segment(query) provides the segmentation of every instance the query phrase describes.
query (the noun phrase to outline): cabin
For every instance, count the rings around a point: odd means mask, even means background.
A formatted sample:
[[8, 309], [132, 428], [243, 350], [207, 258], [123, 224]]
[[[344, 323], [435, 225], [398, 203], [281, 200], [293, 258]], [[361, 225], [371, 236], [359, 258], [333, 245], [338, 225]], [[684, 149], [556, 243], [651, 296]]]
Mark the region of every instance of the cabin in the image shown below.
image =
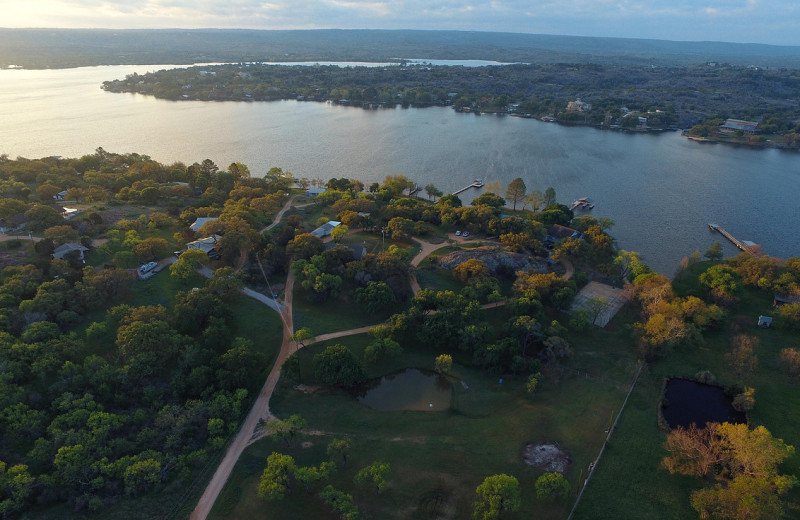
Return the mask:
[[332, 230], [337, 227], [342, 223], [338, 221], [328, 221], [328, 222], [317, 228], [311, 232], [311, 234], [320, 238], [323, 238], [330, 235]]
[[760, 315], [758, 318], [758, 326], [762, 328], [768, 328], [772, 325], [773, 318], [768, 316]]
[[53, 199], [56, 200], [61, 201], [65, 200], [67, 192], [68, 191], [65, 190], [61, 191], [55, 195], [53, 195]]
[[327, 191], [327, 188], [323, 187], [310, 187], [305, 191], [306, 196], [311, 197], [316, 197], [323, 193]]
[[75, 251], [79, 252], [78, 258], [83, 261], [85, 261], [84, 253], [90, 249], [78, 243], [66, 243], [56, 247], [51, 255], [55, 259], [63, 259], [67, 255]]
[[216, 250], [219, 240], [223, 237], [215, 234], [215, 235], [194, 241], [186, 244], [186, 249], [198, 249], [205, 252], [210, 259], [217, 259], [221, 256]]
[[574, 238], [579, 239], [583, 238], [583, 234], [576, 230], [568, 227], [557, 224], [555, 224], [547, 230], [545, 241], [554, 244], [568, 238]]

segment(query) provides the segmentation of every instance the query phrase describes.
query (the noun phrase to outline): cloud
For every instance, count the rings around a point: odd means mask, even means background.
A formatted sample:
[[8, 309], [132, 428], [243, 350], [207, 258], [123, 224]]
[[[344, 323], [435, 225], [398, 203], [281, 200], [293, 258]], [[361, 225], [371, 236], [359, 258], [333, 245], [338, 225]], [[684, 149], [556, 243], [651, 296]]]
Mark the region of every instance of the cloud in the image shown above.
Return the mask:
[[800, 45], [800, 7], [795, 0], [710, 0], [700, 3], [695, 0], [473, 0], [466, 2], [462, 0], [36, 0], [4, 0], [2, 27], [201, 28], [215, 27], [220, 28], [288, 29], [303, 28], [443, 29], [606, 36], [684, 40], [716, 40]]

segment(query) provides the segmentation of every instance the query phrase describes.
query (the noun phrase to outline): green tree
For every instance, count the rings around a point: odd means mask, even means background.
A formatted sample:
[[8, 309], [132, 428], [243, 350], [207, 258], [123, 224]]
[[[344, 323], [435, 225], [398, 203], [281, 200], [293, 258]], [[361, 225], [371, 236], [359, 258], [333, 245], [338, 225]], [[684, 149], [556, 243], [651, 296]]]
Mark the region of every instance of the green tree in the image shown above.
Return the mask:
[[441, 197], [443, 193], [442, 191], [435, 187], [435, 185], [431, 183], [430, 183], [425, 186], [425, 190], [428, 196], [429, 196], [429, 200], [431, 200], [435, 197]]
[[497, 520], [503, 511], [519, 511], [521, 504], [521, 495], [519, 482], [515, 477], [504, 474], [498, 474], [487, 477], [476, 489], [477, 498], [473, 506], [473, 519], [480, 520]]
[[322, 240], [318, 237], [309, 233], [304, 233], [296, 236], [287, 244], [286, 249], [287, 254], [291, 257], [302, 259], [308, 259], [315, 255], [319, 254], [324, 250]]
[[542, 475], [537, 479], [535, 485], [537, 498], [552, 501], [560, 499], [562, 500], [566, 498], [570, 491], [570, 483], [564, 478], [563, 474], [556, 472], [550, 472]]
[[712, 261], [718, 261], [723, 258], [723, 254], [722, 247], [719, 241], [715, 241], [713, 245], [705, 252], [704, 256]]
[[360, 515], [358, 509], [354, 504], [352, 495], [347, 494], [328, 485], [321, 491], [319, 495], [323, 500], [332, 510], [340, 515], [341, 520], [360, 520]]
[[354, 477], [354, 481], [356, 484], [363, 485], [375, 486], [376, 495], [380, 494], [386, 488], [387, 484], [386, 479], [390, 472], [390, 463], [376, 461], [358, 471]]
[[336, 385], [346, 387], [352, 387], [362, 382], [365, 378], [364, 369], [347, 346], [337, 344], [327, 347], [324, 351], [319, 353], [314, 356], [312, 363], [314, 367], [316, 377], [324, 383], [331, 385]]
[[533, 394], [538, 388], [543, 377], [541, 373], [539, 372], [532, 374], [528, 377], [526, 383], [526, 390], [528, 394]]
[[448, 354], [441, 354], [435, 358], [434, 368], [437, 373], [442, 374], [449, 372], [452, 368], [453, 362], [452, 356]]
[[553, 187], [548, 187], [545, 191], [543, 195], [543, 204], [545, 208], [552, 205], [556, 203], [556, 193]]
[[146, 238], [134, 246], [133, 251], [140, 261], [145, 262], [163, 258], [169, 253], [169, 246], [167, 241], [162, 238]]
[[161, 481], [161, 463], [153, 459], [138, 460], [125, 468], [123, 478], [125, 486], [125, 493], [129, 495], [136, 495], [150, 489]]
[[320, 464], [320, 466], [297, 467], [294, 472], [294, 478], [305, 487], [307, 493], [311, 494], [313, 485], [320, 480], [327, 478], [330, 473], [335, 469], [335, 463], [327, 461]]
[[338, 226], [334, 227], [331, 231], [331, 235], [334, 242], [337, 243], [341, 242], [342, 238], [349, 232], [349, 227], [343, 223]]
[[282, 421], [280, 420], [273, 421], [270, 425], [273, 431], [273, 436], [284, 441], [289, 448], [294, 438], [301, 429], [307, 425], [307, 422], [298, 414], [294, 414]]
[[355, 292], [355, 299], [359, 304], [363, 305], [368, 313], [373, 314], [384, 311], [393, 307], [397, 302], [394, 293], [388, 285], [382, 281], [369, 281], [365, 287], [357, 288]]
[[488, 277], [490, 273], [487, 265], [479, 259], [471, 258], [457, 265], [453, 270], [453, 277], [460, 282], [465, 284], [484, 279]]
[[337, 456], [342, 458], [343, 465], [346, 466], [348, 457], [351, 451], [351, 445], [349, 440], [345, 438], [333, 438], [327, 448], [327, 454], [329, 458], [333, 459]]
[[300, 348], [305, 347], [305, 342], [315, 337], [311, 329], [307, 327], [303, 327], [295, 332], [291, 337], [291, 338]]
[[291, 493], [291, 478], [294, 473], [297, 465], [291, 456], [274, 452], [267, 458], [267, 465], [262, 474], [258, 486], [258, 493], [259, 497], [269, 500], [278, 500], [283, 498], [287, 492]]
[[182, 253], [175, 262], [171, 264], [169, 268], [171, 276], [181, 280], [185, 280], [196, 274], [197, 269], [203, 265], [208, 263], [209, 259], [207, 254], [201, 250], [197, 249], [189, 249]]
[[509, 185], [506, 192], [505, 199], [513, 204], [513, 209], [516, 210], [516, 205], [524, 199], [527, 189], [523, 180], [518, 177], [513, 180]]
[[18, 513], [22, 512], [25, 508], [29, 499], [32, 495], [35, 478], [29, 473], [28, 466], [24, 465], [15, 465], [10, 467], [4, 462], [0, 460], [0, 515], [3, 519], [12, 518]]
[[394, 357], [402, 354], [402, 348], [399, 343], [389, 338], [377, 338], [375, 341], [367, 346], [364, 352], [364, 362], [369, 365], [372, 365], [382, 359], [389, 357]]
[[538, 212], [542, 205], [544, 198], [544, 196], [540, 190], [535, 190], [526, 196], [523, 202], [531, 207], [534, 212]]

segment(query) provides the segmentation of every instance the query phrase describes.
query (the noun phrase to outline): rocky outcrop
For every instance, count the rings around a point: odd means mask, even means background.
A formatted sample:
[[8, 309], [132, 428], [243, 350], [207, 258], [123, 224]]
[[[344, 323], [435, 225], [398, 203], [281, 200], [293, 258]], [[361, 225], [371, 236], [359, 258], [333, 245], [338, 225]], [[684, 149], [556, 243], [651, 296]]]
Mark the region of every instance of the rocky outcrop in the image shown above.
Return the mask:
[[480, 260], [486, 264], [492, 274], [496, 274], [499, 272], [507, 272], [526, 271], [533, 270], [542, 272], [546, 272], [547, 268], [545, 263], [537, 260], [531, 256], [518, 253], [513, 253], [505, 251], [498, 247], [486, 246], [472, 249], [457, 251], [447, 254], [441, 257], [438, 262], [439, 266], [446, 269], [451, 269], [469, 259], [476, 259]]

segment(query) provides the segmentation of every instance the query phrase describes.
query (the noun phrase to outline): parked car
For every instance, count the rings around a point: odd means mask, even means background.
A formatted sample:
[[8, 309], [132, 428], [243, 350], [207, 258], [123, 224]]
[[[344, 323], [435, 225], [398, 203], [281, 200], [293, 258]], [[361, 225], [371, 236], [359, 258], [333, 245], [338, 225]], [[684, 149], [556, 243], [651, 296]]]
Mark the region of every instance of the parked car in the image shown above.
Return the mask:
[[471, 234], [467, 231], [464, 231], [462, 234], [463, 237], [467, 237]]
[[461, 231], [457, 230], [455, 233], [456, 236], [461, 236]]

